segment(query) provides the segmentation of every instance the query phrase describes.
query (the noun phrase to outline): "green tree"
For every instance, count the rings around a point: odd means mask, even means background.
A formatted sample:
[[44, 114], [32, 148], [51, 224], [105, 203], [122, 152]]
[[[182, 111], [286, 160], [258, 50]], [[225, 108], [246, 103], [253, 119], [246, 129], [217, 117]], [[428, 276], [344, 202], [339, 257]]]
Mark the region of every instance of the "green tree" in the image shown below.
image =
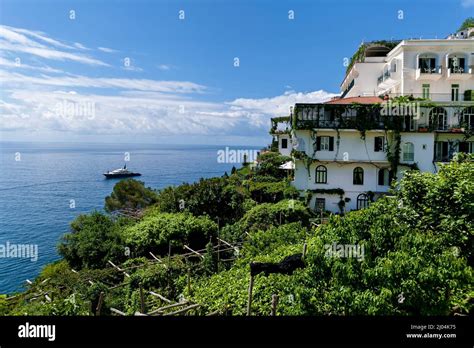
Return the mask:
[[106, 197], [105, 202], [105, 210], [108, 212], [112, 212], [123, 209], [130, 209], [134, 210], [138, 209], [142, 209], [155, 203], [157, 199], [157, 194], [151, 189], [145, 187], [143, 182], [132, 179], [127, 179], [118, 182], [114, 187], [111, 195]]
[[258, 175], [266, 176], [264, 175], [270, 176], [281, 179], [285, 178], [287, 175], [286, 171], [279, 168], [279, 166], [293, 159], [291, 157], [283, 156], [276, 152], [267, 152], [259, 155], [259, 165], [257, 171]]
[[458, 31], [465, 30], [465, 29], [474, 27], [474, 17], [468, 17], [462, 24], [459, 28]]
[[58, 247], [59, 254], [74, 268], [99, 268], [104, 267], [109, 259], [122, 259], [124, 254], [124, 245], [119, 232], [120, 224], [113, 221], [110, 217], [98, 212], [94, 212], [88, 215], [79, 215], [71, 224], [71, 232], [64, 235]]

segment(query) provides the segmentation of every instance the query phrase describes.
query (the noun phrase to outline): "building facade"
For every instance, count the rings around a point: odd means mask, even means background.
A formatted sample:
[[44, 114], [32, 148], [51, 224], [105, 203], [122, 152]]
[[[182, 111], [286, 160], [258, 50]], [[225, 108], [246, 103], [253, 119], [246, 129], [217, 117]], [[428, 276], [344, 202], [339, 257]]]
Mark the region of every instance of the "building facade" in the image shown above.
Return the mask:
[[[285, 132], [286, 144], [291, 143], [291, 153], [295, 163], [295, 172], [293, 184], [307, 198], [312, 209], [340, 213], [365, 207], [382, 195], [387, 194], [394, 179], [399, 179], [406, 170], [413, 169], [435, 173], [441, 164], [450, 161], [457, 152], [474, 153], [474, 29], [468, 29], [442, 40], [404, 40], [388, 47], [381, 44], [367, 45], [350, 68], [341, 86], [342, 97], [322, 104], [296, 104], [290, 116], [291, 137]], [[282, 145], [279, 150], [288, 152]]]

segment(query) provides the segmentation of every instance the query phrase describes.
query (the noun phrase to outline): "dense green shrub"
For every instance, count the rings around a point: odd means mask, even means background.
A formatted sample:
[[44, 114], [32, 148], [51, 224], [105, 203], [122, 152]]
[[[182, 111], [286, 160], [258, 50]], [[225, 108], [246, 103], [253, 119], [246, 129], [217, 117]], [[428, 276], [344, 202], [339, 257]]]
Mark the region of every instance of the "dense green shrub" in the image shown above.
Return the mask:
[[272, 226], [275, 226], [292, 222], [300, 222], [305, 226], [309, 225], [310, 214], [307, 207], [299, 201], [295, 200], [283, 200], [275, 204], [269, 203], [259, 204], [246, 213], [243, 218], [239, 222], [240, 228], [244, 231], [249, 232], [259, 230], [265, 230]]
[[128, 228], [123, 231], [123, 237], [126, 244], [137, 256], [148, 256], [149, 251], [162, 255], [167, 254], [169, 244], [172, 248], [173, 253], [177, 252], [182, 253], [184, 243], [194, 249], [203, 249], [209, 240], [217, 235], [217, 224], [209, 218], [205, 216], [196, 217], [188, 213], [157, 213], [155, 212], [148, 215], [140, 222]]
[[216, 222], [218, 219], [221, 226], [238, 220], [242, 216], [244, 212], [242, 204], [248, 195], [242, 186], [229, 184], [230, 179], [222, 178], [212, 178], [210, 179], [202, 179], [198, 182], [193, 184], [183, 184], [177, 187], [169, 187], [161, 191], [158, 198], [158, 207], [163, 212], [181, 212], [186, 211], [191, 213], [196, 216], [207, 215], [212, 217]]

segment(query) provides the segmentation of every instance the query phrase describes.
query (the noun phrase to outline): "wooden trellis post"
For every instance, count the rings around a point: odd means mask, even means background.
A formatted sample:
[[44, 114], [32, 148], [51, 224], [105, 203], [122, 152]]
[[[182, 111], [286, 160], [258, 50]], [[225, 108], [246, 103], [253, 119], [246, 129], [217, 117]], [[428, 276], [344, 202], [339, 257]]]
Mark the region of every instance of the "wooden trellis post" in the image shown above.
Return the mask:
[[141, 313], [145, 314], [146, 309], [145, 307], [145, 303], [143, 289], [141, 284], [139, 285], [140, 297]]
[[251, 313], [252, 295], [254, 278], [253, 277], [251, 273], [250, 278], [248, 291], [248, 295], [247, 312], [247, 316], [250, 316], [251, 314]]
[[272, 296], [271, 311], [271, 316], [276, 316], [276, 312], [279, 300], [279, 296], [277, 294], [273, 294]]
[[96, 309], [96, 316], [100, 316], [104, 300], [104, 292], [101, 292], [99, 298], [98, 303]]

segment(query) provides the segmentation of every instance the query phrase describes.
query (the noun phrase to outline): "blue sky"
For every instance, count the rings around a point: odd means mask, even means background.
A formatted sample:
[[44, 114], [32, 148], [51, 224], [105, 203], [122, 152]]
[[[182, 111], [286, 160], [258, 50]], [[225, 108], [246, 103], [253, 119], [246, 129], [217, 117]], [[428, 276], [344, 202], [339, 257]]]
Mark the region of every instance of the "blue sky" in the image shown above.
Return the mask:
[[[269, 117], [287, 114], [288, 107], [296, 102], [317, 102], [325, 100], [337, 93], [345, 71], [344, 58], [351, 56], [361, 42], [379, 39], [399, 39], [415, 37], [442, 38], [456, 30], [464, 19], [474, 13], [474, 0], [386, 1], [308, 1], [214, 1], [204, 0], [182, 1], [84, 1], [23, 1], [2, 0], [0, 15], [0, 77], [2, 81], [0, 99], [0, 140], [187, 143], [243, 145], [268, 143]], [[289, 19], [289, 11], [294, 11], [294, 19]], [[235, 58], [239, 58], [239, 67], [234, 66]], [[184, 19], [179, 19], [180, 11], [184, 11]], [[399, 10], [403, 11], [403, 19], [399, 19]], [[67, 105], [77, 107], [67, 111]]]

